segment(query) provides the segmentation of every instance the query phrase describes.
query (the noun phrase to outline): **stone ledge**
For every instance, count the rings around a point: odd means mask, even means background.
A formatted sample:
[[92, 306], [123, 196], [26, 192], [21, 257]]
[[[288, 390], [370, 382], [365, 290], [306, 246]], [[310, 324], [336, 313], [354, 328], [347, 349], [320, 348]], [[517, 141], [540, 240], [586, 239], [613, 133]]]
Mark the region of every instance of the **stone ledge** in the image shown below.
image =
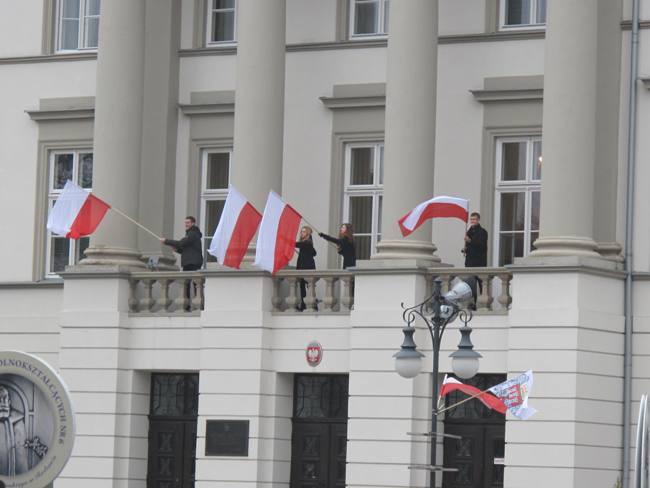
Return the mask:
[[623, 269], [622, 263], [617, 262], [603, 258], [595, 258], [580, 256], [531, 256], [516, 260], [515, 264], [506, 266], [507, 269], [514, 274], [523, 273], [575, 272], [619, 279], [625, 279], [626, 273]]

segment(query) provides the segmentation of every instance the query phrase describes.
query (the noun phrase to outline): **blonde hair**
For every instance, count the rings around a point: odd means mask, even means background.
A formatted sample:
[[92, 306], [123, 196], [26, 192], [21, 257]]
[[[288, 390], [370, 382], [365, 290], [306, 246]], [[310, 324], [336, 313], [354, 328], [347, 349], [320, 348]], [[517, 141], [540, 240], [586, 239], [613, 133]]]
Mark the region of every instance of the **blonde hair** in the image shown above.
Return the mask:
[[301, 240], [309, 240], [313, 238], [312, 237], [313, 229], [309, 226], [303, 226], [301, 230], [306, 230], [307, 232], [307, 236], [303, 239], [301, 236]]

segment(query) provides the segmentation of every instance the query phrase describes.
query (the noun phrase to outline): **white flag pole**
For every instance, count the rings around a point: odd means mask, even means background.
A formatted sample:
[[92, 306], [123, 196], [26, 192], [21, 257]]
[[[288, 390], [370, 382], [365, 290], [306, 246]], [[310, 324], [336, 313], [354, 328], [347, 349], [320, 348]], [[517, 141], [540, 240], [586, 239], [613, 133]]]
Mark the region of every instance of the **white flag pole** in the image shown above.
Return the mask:
[[123, 217], [154, 237], [159, 240], [163, 238], [152, 231], [124, 213], [118, 209], [114, 207], [111, 206], [110, 209], [117, 213], [119, 215]]

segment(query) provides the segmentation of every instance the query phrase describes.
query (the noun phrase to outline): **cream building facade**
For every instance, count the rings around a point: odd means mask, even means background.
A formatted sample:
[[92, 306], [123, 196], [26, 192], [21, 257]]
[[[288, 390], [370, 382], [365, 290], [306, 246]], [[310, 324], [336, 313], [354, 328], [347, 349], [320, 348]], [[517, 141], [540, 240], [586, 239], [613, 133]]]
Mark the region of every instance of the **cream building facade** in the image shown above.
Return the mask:
[[[402, 341], [401, 303], [416, 304], [430, 293], [433, 280], [479, 275], [484, 281], [472, 322], [474, 347], [483, 355], [474, 385], [487, 386], [530, 368], [536, 373], [531, 402], [540, 412], [529, 420], [503, 419], [472, 403], [439, 421], [439, 430], [464, 438], [439, 440], [438, 463], [460, 470], [437, 478], [439, 486], [570, 487], [630, 486], [630, 472], [621, 468], [635, 456], [634, 431], [639, 397], [650, 390], [649, 358], [650, 206], [643, 184], [649, 178], [650, 80], [649, 0], [0, 0], [0, 174], [4, 183], [0, 198], [3, 266], [0, 275], [0, 347], [31, 352], [58, 368], [70, 389], [77, 414], [77, 439], [71, 460], [54, 485], [58, 487], [429, 487], [428, 473], [408, 466], [429, 463], [428, 439], [406, 434], [430, 430], [432, 374], [406, 380], [395, 374], [392, 356]], [[335, 250], [316, 237], [317, 271], [283, 271], [274, 277], [254, 269], [226, 270], [210, 261], [197, 273], [180, 273], [168, 248], [111, 211], [93, 236], [75, 242], [47, 234], [46, 214], [69, 178], [162, 236], [181, 236], [185, 215], [196, 215], [207, 248], [231, 183], [262, 211], [268, 190], [276, 190], [319, 230], [334, 233], [345, 220], [355, 224], [358, 267], [343, 272]], [[465, 270], [460, 250], [465, 229], [459, 221], [435, 221], [403, 240], [395, 221], [418, 203], [441, 193], [469, 198], [489, 234], [489, 268]], [[452, 370], [448, 357], [460, 338], [456, 322], [444, 333], [441, 375]], [[297, 283], [302, 277], [310, 284], [306, 312], [296, 313]], [[430, 367], [432, 346], [422, 323], [414, 336]], [[306, 361], [306, 348], [314, 341], [322, 345], [322, 360], [316, 367]], [[187, 279], [196, 282], [196, 295], [188, 304], [180, 293]], [[628, 188], [629, 161], [636, 174]]]

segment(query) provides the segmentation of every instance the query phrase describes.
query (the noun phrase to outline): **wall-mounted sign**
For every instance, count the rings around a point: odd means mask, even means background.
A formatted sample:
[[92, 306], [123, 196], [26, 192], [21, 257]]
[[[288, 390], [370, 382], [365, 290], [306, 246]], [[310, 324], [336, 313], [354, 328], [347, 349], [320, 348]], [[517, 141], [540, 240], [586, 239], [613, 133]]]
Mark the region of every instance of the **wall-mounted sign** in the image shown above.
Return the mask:
[[249, 428], [249, 420], [207, 420], [206, 425], [206, 445], [205, 456], [248, 456]]
[[0, 485], [9, 488], [42, 488], [52, 482], [60, 473], [70, 457], [74, 441], [75, 431], [74, 413], [67, 388], [57, 373], [47, 364], [35, 356], [18, 351], [0, 351]]
[[323, 351], [322, 347], [320, 343], [316, 341], [312, 341], [307, 345], [306, 350], [306, 359], [308, 364], [313, 367], [317, 366], [321, 363], [323, 355]]

